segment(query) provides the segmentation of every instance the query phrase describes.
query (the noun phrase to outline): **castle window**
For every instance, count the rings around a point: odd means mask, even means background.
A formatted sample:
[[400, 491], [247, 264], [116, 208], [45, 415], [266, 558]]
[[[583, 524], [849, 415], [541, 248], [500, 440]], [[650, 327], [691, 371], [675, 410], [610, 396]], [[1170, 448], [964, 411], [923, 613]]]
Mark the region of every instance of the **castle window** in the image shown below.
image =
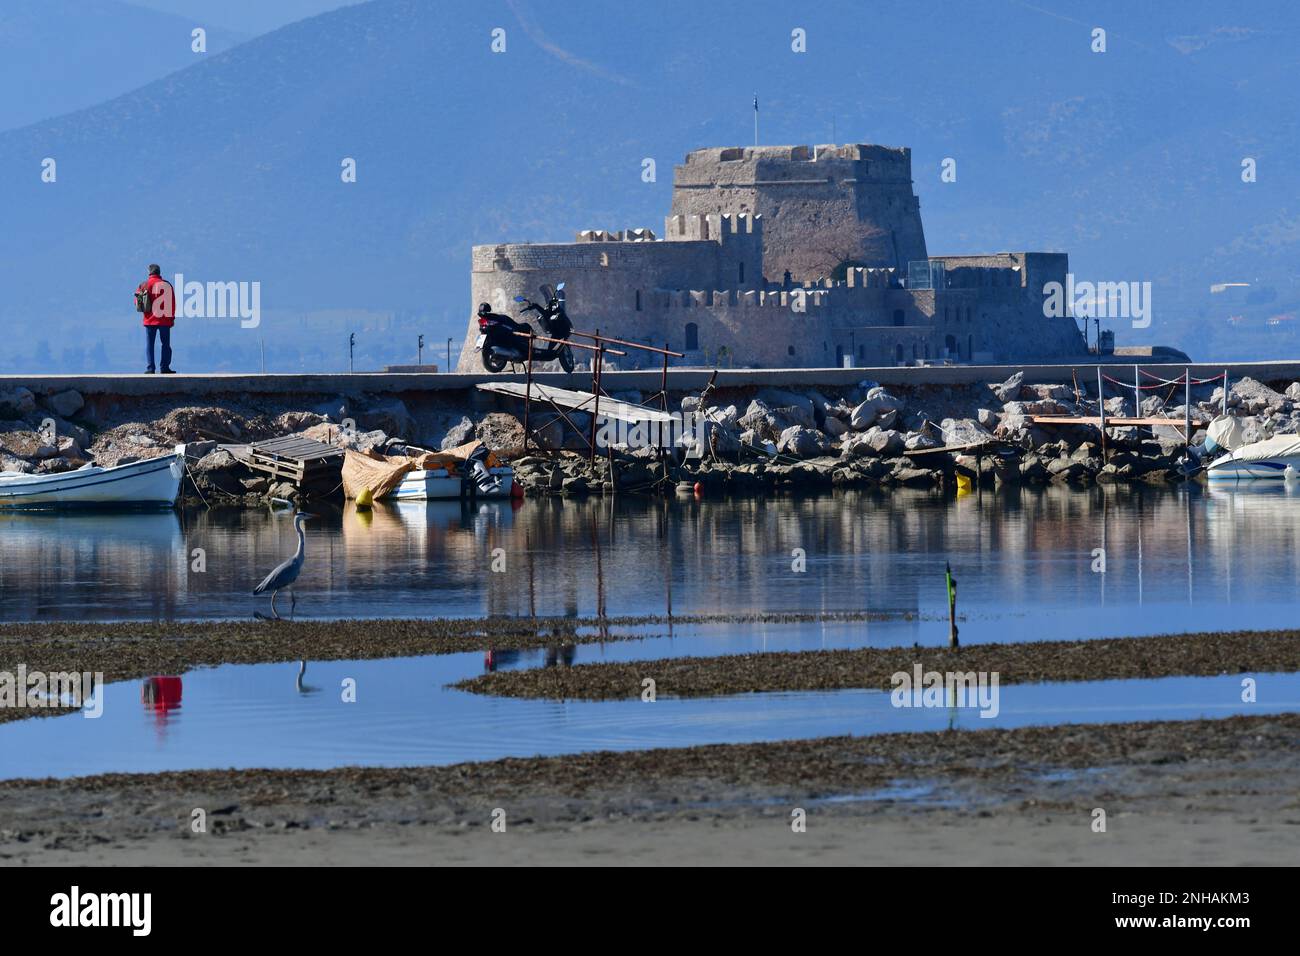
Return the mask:
[[841, 345], [836, 345], [836, 367], [844, 367], [844, 347]]
[[857, 355], [859, 363], [863, 363], [865, 360], [865, 346], [860, 344], [857, 348]]
[[699, 349], [698, 333], [698, 325], [695, 323], [687, 323], [685, 327], [685, 351], [693, 351]]
[[945, 348], [951, 357], [960, 358], [959, 348], [955, 335], [947, 335], [945, 338]]
[[968, 335], [967, 346], [967, 360], [969, 361], [973, 360], [973, 336]]
[[902, 344], [896, 344], [895, 356], [896, 364], [901, 366], [904, 361], [904, 348]]
[[745, 280], [745, 274], [744, 263], [740, 261], [738, 271], [738, 278], [739, 282], [743, 284]]
[[635, 311], [642, 311], [642, 298], [640, 290], [636, 290], [635, 295]]
[[893, 326], [904, 326], [905, 323], [903, 310], [893, 310]]
[[951, 320], [950, 315], [950, 308], [947, 306], [945, 306], [944, 311], [944, 320], [945, 324], [949, 324]]
[[787, 353], [790, 357], [795, 355], [795, 349], [793, 345], [787, 346]]

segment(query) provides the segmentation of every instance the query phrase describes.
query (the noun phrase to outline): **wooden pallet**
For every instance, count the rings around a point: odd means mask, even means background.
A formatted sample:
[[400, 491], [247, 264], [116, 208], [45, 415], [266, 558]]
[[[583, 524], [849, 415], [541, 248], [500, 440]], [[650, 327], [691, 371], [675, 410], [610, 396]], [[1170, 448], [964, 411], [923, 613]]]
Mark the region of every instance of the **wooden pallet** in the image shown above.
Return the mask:
[[337, 476], [341, 470], [343, 450], [335, 446], [314, 440], [295, 436], [289, 436], [252, 443], [246, 446], [246, 456], [241, 459], [250, 467], [299, 484], [318, 478]]

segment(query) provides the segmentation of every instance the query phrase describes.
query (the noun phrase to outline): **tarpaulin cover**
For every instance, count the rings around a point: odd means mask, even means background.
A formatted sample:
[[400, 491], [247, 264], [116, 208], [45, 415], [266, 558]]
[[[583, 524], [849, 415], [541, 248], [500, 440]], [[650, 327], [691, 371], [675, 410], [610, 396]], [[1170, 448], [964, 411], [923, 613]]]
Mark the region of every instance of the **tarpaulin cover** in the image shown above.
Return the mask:
[[1242, 427], [1237, 419], [1230, 416], [1222, 415], [1215, 418], [1207, 428], [1207, 448], [1211, 451], [1222, 449], [1228, 451], [1233, 451], [1242, 445], [1244, 436]]
[[1231, 460], [1248, 462], [1255, 461], [1275, 460], [1280, 458], [1300, 456], [1300, 435], [1289, 434], [1276, 436], [1236, 448], [1230, 456]]
[[[369, 489], [373, 499], [378, 500], [395, 489], [406, 474], [413, 471], [446, 469], [450, 476], [459, 475], [459, 469], [473, 452], [482, 444], [478, 440], [440, 452], [425, 452], [414, 455], [384, 455], [374, 451], [364, 452], [347, 449], [342, 470], [343, 486], [347, 499], [356, 499], [363, 490]], [[489, 450], [486, 462], [488, 468], [501, 466], [494, 454]]]

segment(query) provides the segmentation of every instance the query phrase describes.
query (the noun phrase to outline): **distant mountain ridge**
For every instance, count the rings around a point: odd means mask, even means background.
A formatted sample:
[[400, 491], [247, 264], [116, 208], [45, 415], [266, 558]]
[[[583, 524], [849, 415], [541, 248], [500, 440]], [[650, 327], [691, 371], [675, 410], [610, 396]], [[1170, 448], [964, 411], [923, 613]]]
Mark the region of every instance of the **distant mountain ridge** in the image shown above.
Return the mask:
[[[1162, 14], [1108, 2], [1090, 14], [1111, 26], [1108, 52], [1090, 53], [1087, 26], [1019, 7], [948, 6], [939, 20], [918, 22], [910, 4], [890, 3], [864, 17], [858, 4], [835, 0], [796, 16], [773, 4], [667, 2], [643, 6], [377, 0], [296, 22], [89, 109], [0, 134], [0, 276], [8, 290], [28, 288], [34, 276], [57, 281], [60, 320], [120, 310], [147, 261], [200, 280], [260, 281], [266, 310], [350, 309], [426, 314], [431, 337], [459, 334], [468, 307], [469, 248], [478, 242], [568, 240], [578, 228], [663, 227], [674, 165], [691, 148], [752, 141], [751, 96], [760, 93], [760, 136], [765, 143], [817, 143], [835, 139], [910, 146], [929, 248], [934, 254], [1062, 249], [1082, 279], [1155, 282], [1156, 321], [1141, 333], [1117, 326], [1120, 343], [1159, 342], [1202, 356], [1211, 344], [1228, 358], [1260, 358], [1244, 328], [1300, 306], [1294, 266], [1300, 247], [1300, 205], [1293, 184], [1300, 147], [1294, 81], [1297, 15], [1281, 4], [1234, 13], [1240, 30], [1225, 32], [1214, 4], [1192, 3]], [[1273, 293], [1242, 326], [1217, 315], [1209, 284], [1243, 278]], [[0, 298], [0, 330], [22, 324], [31, 305], [13, 294]], [[808, 54], [790, 52], [791, 16], [808, 32]], [[1240, 183], [1243, 156], [1259, 160], [1259, 182]], [[39, 179], [44, 157], [57, 159], [57, 184]], [[491, 53], [491, 30], [506, 29], [507, 53]], [[957, 182], [941, 183], [940, 165], [955, 158]], [[356, 160], [357, 182], [341, 182], [341, 163]], [[656, 181], [642, 181], [643, 159], [655, 159]]]
[[[118, 0], [5, 0], [0, 7], [0, 88], [9, 92], [0, 101], [0, 130], [12, 129], [91, 106], [194, 64], [200, 56], [218, 54], [248, 39], [245, 34], [194, 19], [162, 13]], [[198, 26], [207, 30], [205, 55], [192, 51], [191, 31]]]

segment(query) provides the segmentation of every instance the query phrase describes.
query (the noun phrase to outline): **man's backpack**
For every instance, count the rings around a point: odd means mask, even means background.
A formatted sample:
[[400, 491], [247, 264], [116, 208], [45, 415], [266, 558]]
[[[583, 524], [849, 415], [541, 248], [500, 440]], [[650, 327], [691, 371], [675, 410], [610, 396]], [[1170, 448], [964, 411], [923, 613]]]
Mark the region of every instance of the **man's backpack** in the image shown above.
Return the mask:
[[142, 313], [148, 313], [150, 310], [150, 296], [147, 288], [138, 289], [134, 294], [137, 312]]

